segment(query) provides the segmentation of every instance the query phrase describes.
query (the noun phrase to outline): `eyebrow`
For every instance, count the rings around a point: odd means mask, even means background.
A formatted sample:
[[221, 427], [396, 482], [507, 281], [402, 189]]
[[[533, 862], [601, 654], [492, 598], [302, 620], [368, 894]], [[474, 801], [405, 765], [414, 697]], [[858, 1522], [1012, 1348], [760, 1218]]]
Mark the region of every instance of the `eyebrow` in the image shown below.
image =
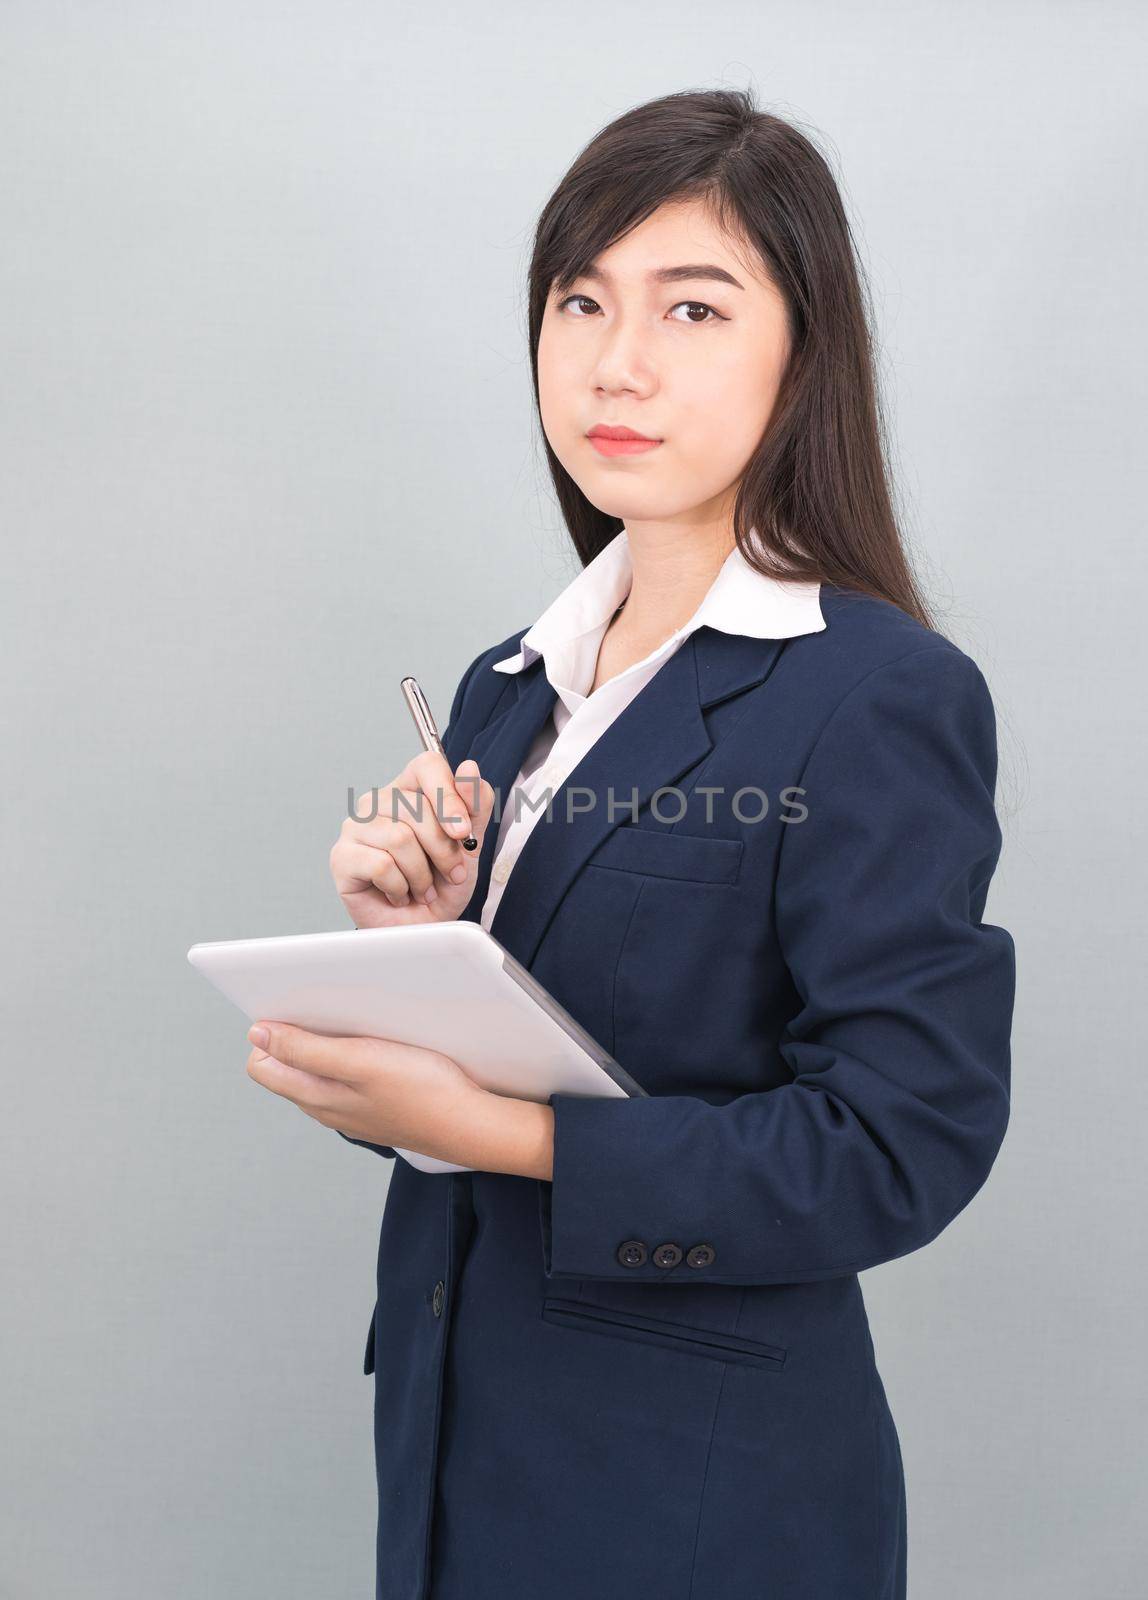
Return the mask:
[[[726, 270], [713, 264], [687, 264], [677, 266], [654, 269], [646, 274], [648, 281], [655, 283], [670, 283], [686, 280], [709, 280], [725, 283], [742, 290], [743, 285]], [[611, 275], [592, 264], [579, 275], [587, 279], [608, 283]]]

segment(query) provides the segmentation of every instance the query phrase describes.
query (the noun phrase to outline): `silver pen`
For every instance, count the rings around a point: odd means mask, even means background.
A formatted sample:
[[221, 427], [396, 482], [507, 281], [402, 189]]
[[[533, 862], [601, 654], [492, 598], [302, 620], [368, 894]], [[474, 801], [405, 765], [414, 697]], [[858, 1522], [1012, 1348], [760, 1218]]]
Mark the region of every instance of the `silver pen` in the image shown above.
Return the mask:
[[[400, 685], [405, 700], [410, 711], [424, 748], [429, 751], [433, 750], [445, 758], [446, 754], [429, 704], [416, 679], [412, 675], [402, 678]], [[475, 836], [470, 835], [462, 841], [463, 848], [471, 852], [477, 848], [478, 842]]]

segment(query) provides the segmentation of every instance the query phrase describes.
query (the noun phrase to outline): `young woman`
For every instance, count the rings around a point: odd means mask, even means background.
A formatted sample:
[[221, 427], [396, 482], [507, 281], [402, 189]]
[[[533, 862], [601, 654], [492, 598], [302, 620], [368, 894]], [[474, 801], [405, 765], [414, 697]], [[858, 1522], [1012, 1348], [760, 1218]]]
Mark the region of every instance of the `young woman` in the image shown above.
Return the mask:
[[365, 1370], [375, 1372], [379, 1596], [394, 1600], [629, 1600], [901, 1600], [906, 1591], [905, 1495], [897, 1436], [875, 1360], [857, 1273], [928, 1244], [984, 1183], [1007, 1126], [1014, 951], [1008, 932], [981, 919], [999, 850], [994, 709], [979, 667], [934, 627], [908, 569], [890, 505], [862, 291], [842, 202], [826, 163], [804, 136], [735, 90], [671, 95], [623, 115], [583, 151], [541, 214], [530, 270], [530, 341], [542, 430], [560, 506], [584, 569], [533, 624], [475, 655], [456, 690], [442, 757], [420, 753], [383, 790], [375, 820], [345, 822], [330, 859], [340, 896], [359, 927], [464, 917], [485, 925], [649, 1092], [643, 1099], [552, 1095], [546, 1105], [485, 1093], [443, 1055], [384, 1040], [322, 1038], [269, 1021], [249, 1073], [343, 1136], [389, 1157], [405, 1146], [475, 1170], [431, 1175], [397, 1159], [387, 1193]]

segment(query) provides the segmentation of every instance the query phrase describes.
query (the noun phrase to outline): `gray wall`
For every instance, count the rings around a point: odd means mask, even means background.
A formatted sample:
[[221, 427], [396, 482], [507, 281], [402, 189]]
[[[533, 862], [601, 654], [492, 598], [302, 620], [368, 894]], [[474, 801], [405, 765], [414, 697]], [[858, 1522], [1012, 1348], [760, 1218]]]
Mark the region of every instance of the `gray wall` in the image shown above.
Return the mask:
[[624, 107], [673, 88], [742, 84], [820, 133], [838, 158], [874, 284], [907, 525], [949, 632], [986, 670], [1000, 716], [1005, 852], [986, 915], [1015, 934], [1019, 968], [1013, 1124], [989, 1186], [937, 1243], [863, 1279], [910, 1482], [911, 1593], [921, 1600], [1076, 1600], [1144, 1594], [1131, 1511], [1146, 1482], [1137, 1411], [1144, 1403], [1142, 915], [1144, 768], [1131, 739], [1141, 705], [1145, 392], [1143, 13], [1123, 4], [656, 5], [640, 0], [618, 33], [616, 6], [474, 8], [8, 1], [0, 18], [0, 127], [5, 701], [3, 1043], [0, 1594], [13, 1600], [349, 1600], [373, 1592], [371, 1384], [360, 1369], [388, 1168], [249, 1080], [243, 1020], [185, 964], [192, 941], [349, 927], [327, 872], [347, 793], [387, 779], [413, 748], [397, 679], [416, 672], [441, 714], [472, 655], [529, 621], [574, 571], [543, 476], [529, 400], [522, 283], [536, 210], [582, 141]]

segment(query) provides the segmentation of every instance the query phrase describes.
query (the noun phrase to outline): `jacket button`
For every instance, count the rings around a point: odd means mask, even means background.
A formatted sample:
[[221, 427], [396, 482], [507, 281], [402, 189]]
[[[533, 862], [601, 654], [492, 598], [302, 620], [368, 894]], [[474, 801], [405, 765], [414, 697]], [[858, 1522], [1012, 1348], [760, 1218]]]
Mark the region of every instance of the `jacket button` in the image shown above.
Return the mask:
[[653, 1256], [654, 1263], [661, 1268], [669, 1268], [675, 1266], [681, 1261], [683, 1252], [676, 1243], [664, 1243], [656, 1247]]
[[443, 1281], [439, 1280], [436, 1284], [433, 1291], [432, 1304], [435, 1317], [441, 1316], [445, 1295], [445, 1287]]
[[645, 1243], [640, 1240], [631, 1239], [623, 1242], [617, 1249], [616, 1256], [620, 1264], [629, 1267], [637, 1267], [645, 1262], [647, 1255], [647, 1248]]
[[712, 1263], [715, 1258], [715, 1251], [712, 1245], [704, 1242], [691, 1247], [687, 1256], [687, 1264], [692, 1267], [704, 1267]]

